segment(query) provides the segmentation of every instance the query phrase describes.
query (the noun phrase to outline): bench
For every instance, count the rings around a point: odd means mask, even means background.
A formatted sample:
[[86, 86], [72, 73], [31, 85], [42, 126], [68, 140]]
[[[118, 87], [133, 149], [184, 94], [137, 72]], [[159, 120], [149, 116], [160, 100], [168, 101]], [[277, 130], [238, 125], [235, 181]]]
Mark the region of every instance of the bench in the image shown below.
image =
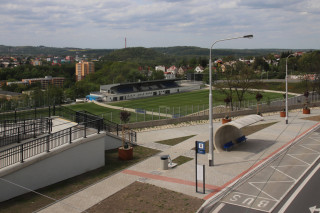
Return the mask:
[[237, 143], [246, 142], [247, 139], [244, 135], [242, 136], [237, 139], [236, 140]]
[[225, 145], [224, 143], [224, 148], [227, 152], [228, 150], [229, 149], [234, 145], [231, 140], [229, 143], [228, 141]]

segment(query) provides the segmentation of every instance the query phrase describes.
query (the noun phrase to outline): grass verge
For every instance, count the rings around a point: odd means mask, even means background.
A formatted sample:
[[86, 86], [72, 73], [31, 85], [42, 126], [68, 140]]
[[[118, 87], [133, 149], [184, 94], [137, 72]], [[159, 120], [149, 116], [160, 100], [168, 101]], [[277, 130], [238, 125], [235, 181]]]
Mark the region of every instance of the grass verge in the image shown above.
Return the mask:
[[300, 118], [302, 119], [314, 121], [318, 121], [319, 123], [320, 119], [320, 116], [310, 116], [312, 117]]
[[93, 213], [118, 212], [128, 213], [141, 212], [156, 212], [161, 213], [174, 212], [193, 213], [197, 211], [200, 207], [203, 204], [204, 200], [186, 195], [166, 189], [155, 186], [150, 184], [138, 182], [135, 182], [120, 191], [109, 197], [92, 207], [87, 210], [88, 212]]
[[273, 125], [277, 123], [278, 122], [270, 122], [272, 123], [261, 124], [250, 126], [248, 126], [241, 128], [242, 133], [246, 136], [247, 136], [263, 129]]
[[156, 143], [158, 143], [168, 145], [173, 146], [190, 138], [195, 136], [196, 135], [191, 135], [189, 136], [180, 137], [176, 138], [170, 139], [160, 141], [156, 141]]
[[[116, 172], [126, 168], [149, 157], [154, 155], [160, 151], [139, 146], [134, 146], [134, 159], [130, 161], [122, 161], [118, 160], [118, 149], [109, 150], [105, 151], [105, 166], [97, 169], [77, 176], [57, 183], [43, 188], [35, 191], [44, 194], [57, 200], [97, 182], [102, 179]], [[44, 197], [31, 192], [26, 194], [25, 194], [1, 203], [0, 204], [0, 212], [3, 213], [20, 213], [32, 212], [37, 210], [55, 201]]]
[[193, 158], [183, 156], [179, 156], [171, 161], [174, 163], [177, 163], [177, 165], [181, 165], [191, 160], [193, 160]]

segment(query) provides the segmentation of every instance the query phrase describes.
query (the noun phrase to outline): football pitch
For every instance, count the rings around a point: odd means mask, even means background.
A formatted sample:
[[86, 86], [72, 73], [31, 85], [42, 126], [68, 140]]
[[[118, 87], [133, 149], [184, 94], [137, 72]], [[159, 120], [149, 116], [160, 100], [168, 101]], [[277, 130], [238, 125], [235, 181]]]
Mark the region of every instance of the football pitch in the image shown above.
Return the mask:
[[[131, 117], [129, 123], [153, 120], [165, 119], [168, 117], [179, 117], [188, 115], [199, 112], [199, 114], [204, 113], [209, 108], [208, 105], [209, 90], [205, 89], [206, 90], [200, 90], [189, 92], [173, 94], [168, 95], [137, 99], [133, 100], [121, 101], [107, 104], [122, 107], [135, 109], [136, 113], [131, 112]], [[69, 105], [68, 107], [77, 111], [85, 110], [91, 113], [101, 116], [110, 121], [120, 123], [120, 110], [100, 106], [93, 103], [85, 103], [81, 104]], [[224, 100], [227, 96], [218, 91], [213, 91], [213, 106], [225, 105]], [[261, 92], [263, 95], [261, 102], [265, 102], [283, 98], [283, 95], [278, 93], [271, 93]], [[247, 104], [249, 103], [255, 106], [256, 102], [256, 92], [247, 92], [244, 99]], [[233, 98], [235, 106], [237, 103], [237, 99], [235, 95]], [[145, 111], [153, 112], [151, 114], [145, 113]]]
[[[203, 106], [206, 110], [208, 107], [209, 90], [205, 89], [203, 90], [193, 91], [191, 92], [179, 93], [162, 96], [155, 96], [147, 98], [123, 101], [109, 104], [113, 105], [127, 108], [140, 109], [144, 109], [150, 111], [152, 110], [156, 111], [160, 108], [175, 108], [179, 107], [182, 108], [186, 106], [194, 106], [194, 107], [199, 105], [202, 110]], [[224, 100], [226, 97], [226, 95], [219, 91], [213, 90], [213, 106], [221, 105], [225, 105]], [[283, 98], [283, 95], [278, 93], [260, 92], [263, 96], [262, 102], [266, 102], [267, 100], [271, 100]], [[255, 97], [257, 92], [252, 92], [248, 91], [245, 95], [244, 100], [248, 102], [249, 101], [255, 104], [256, 100]], [[239, 101], [234, 93], [233, 100], [235, 104]]]

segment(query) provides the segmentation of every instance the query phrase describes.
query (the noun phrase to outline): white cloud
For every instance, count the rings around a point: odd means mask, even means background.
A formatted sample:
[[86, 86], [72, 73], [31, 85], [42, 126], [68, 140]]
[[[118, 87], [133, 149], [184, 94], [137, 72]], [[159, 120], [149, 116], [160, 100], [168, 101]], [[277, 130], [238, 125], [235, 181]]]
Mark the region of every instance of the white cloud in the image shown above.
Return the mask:
[[[0, 38], [3, 44], [14, 45], [31, 45], [74, 46], [96, 48], [123, 48], [123, 38], [127, 36], [132, 45], [136, 44], [140, 46], [157, 46], [153, 44], [162, 46], [185, 45], [208, 47], [213, 40], [235, 35], [240, 35], [250, 33], [257, 35], [250, 43], [244, 42], [236, 42], [222, 43], [221, 45], [231, 48], [267, 48], [271, 47], [286, 48], [320, 48], [320, 43], [316, 42], [320, 31], [320, 4], [319, 0], [268, 0], [264, 1], [256, 0], [204, 0], [200, 2], [196, 0], [97, 0], [51, 0], [50, 2], [42, 0], [13, 0], [1, 4], [0, 23], [0, 29], [3, 33]], [[299, 41], [306, 33], [309, 39], [303, 43]]]

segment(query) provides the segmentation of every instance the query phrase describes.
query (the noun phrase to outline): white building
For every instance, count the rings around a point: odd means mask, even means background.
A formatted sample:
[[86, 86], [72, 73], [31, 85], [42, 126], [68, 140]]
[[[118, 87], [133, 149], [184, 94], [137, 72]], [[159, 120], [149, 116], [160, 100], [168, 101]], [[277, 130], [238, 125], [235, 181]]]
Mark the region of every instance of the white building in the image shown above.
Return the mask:
[[198, 65], [194, 70], [194, 72], [198, 73], [202, 73], [204, 70], [204, 68], [202, 66]]
[[[102, 101], [110, 102], [115, 101], [127, 100], [155, 96], [170, 94], [189, 91], [200, 89], [200, 85], [195, 85], [183, 86], [179, 85], [179, 81], [175, 79], [171, 79], [167, 80], [161, 80], [141, 82], [129, 83], [118, 84], [100, 85], [100, 91], [98, 94], [100, 98], [101, 96]], [[92, 93], [96, 97], [97, 93]]]
[[161, 71], [166, 72], [166, 70], [165, 66], [161, 65], [157, 66], [155, 68], [156, 71]]
[[175, 74], [171, 72], [164, 72], [165, 79], [175, 79]]

